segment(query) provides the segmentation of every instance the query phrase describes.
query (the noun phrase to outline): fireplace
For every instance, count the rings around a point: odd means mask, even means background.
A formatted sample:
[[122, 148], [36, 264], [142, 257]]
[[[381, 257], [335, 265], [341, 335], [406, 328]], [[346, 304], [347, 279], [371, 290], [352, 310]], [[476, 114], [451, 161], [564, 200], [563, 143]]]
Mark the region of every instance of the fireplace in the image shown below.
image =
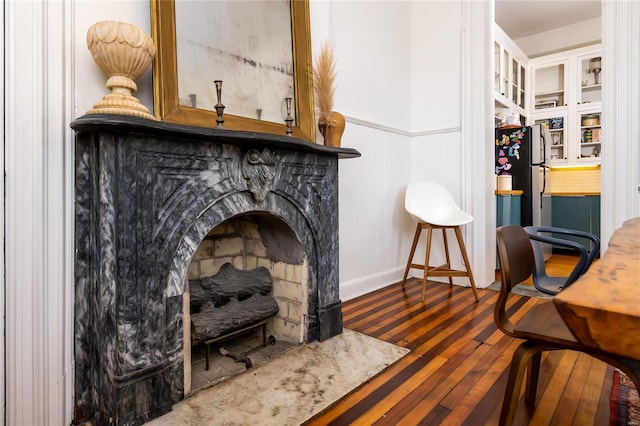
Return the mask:
[[76, 136], [76, 243], [75, 266], [75, 423], [91, 420], [99, 424], [141, 424], [170, 410], [171, 405], [184, 397], [183, 293], [190, 263], [200, 244], [211, 230], [234, 217], [272, 217], [292, 230], [303, 249], [306, 264], [305, 315], [300, 331], [302, 342], [321, 341], [342, 332], [341, 303], [339, 299], [338, 264], [338, 159], [360, 156], [354, 149], [325, 147], [287, 136], [218, 129], [205, 129], [114, 115], [83, 116], [72, 123]]

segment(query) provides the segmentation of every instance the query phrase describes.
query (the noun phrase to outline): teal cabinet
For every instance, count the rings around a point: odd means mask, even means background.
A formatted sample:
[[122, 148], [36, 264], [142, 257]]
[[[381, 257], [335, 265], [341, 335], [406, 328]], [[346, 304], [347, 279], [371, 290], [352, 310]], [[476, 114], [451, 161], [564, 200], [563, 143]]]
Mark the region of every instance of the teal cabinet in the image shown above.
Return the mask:
[[[521, 195], [505, 194], [496, 195], [496, 227], [507, 225], [521, 225]], [[499, 270], [499, 265], [497, 255], [495, 268]]]
[[[552, 226], [588, 232], [600, 236], [600, 196], [587, 195], [583, 196], [552, 196]], [[554, 237], [562, 238], [575, 241], [590, 246], [590, 241], [584, 238], [561, 235], [554, 234]]]
[[505, 225], [521, 225], [521, 195], [510, 195], [496, 195], [496, 200], [497, 212], [496, 223], [497, 227]]
[[600, 196], [587, 196], [591, 200], [590, 204], [591, 230], [590, 232], [600, 237], [601, 220], [600, 219]]

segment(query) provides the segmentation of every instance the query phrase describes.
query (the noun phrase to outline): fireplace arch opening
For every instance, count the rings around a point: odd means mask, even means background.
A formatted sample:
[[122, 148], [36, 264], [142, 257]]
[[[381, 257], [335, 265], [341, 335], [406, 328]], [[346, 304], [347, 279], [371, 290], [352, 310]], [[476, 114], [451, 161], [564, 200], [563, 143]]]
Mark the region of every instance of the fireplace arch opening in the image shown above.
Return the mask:
[[[252, 212], [237, 215], [217, 225], [203, 238], [190, 261], [184, 286], [183, 300], [184, 360], [184, 395], [188, 396], [277, 356], [303, 343], [308, 316], [308, 262], [304, 248], [295, 232], [283, 219], [268, 212]], [[270, 281], [268, 294], [257, 298], [239, 288], [256, 290], [256, 279]], [[278, 308], [276, 313], [267, 312], [268, 318], [260, 317], [261, 312], [253, 313], [250, 309], [259, 309], [262, 299], [267, 299]], [[203, 297], [203, 286], [218, 296]], [[203, 337], [202, 329], [215, 331], [215, 336]], [[225, 318], [225, 310], [242, 311], [229, 314], [233, 318]], [[214, 283], [225, 287], [213, 292]], [[245, 327], [235, 327], [242, 319]], [[203, 312], [202, 304], [208, 304]], [[209, 324], [217, 320], [218, 324]], [[232, 276], [225, 271], [232, 271]]]

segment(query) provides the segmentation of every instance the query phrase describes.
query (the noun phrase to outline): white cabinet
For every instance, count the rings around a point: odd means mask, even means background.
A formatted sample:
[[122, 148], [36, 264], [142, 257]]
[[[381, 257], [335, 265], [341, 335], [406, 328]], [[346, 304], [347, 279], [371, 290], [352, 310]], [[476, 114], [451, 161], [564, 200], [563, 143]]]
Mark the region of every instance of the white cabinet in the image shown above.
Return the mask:
[[576, 101], [578, 105], [589, 106], [600, 106], [601, 102], [601, 53], [598, 51], [583, 55], [577, 57], [578, 72], [581, 74], [577, 82], [579, 86], [577, 92], [577, 97]]
[[494, 75], [495, 85], [494, 89], [497, 95], [506, 98], [509, 88], [509, 76], [507, 64], [509, 61], [510, 55], [497, 40], [494, 44]]
[[567, 60], [554, 60], [550, 61], [544, 61], [538, 64], [532, 66], [532, 78], [534, 90], [534, 94], [532, 104], [534, 112], [552, 108], [562, 108], [567, 106], [567, 90], [568, 70], [569, 68]]
[[552, 140], [548, 150], [547, 159], [549, 164], [564, 164], [568, 165], [599, 164], [602, 145], [601, 134], [601, 85], [600, 81], [601, 63], [600, 45], [598, 45], [533, 59], [530, 63], [532, 92], [530, 102], [532, 113], [529, 123], [541, 123], [550, 129]]
[[525, 109], [526, 91], [526, 69], [524, 63], [514, 57], [511, 60], [511, 91], [510, 91], [512, 103], [523, 110]]
[[[602, 145], [601, 134], [601, 54], [600, 45], [576, 49], [529, 60], [513, 41], [496, 24], [495, 29], [494, 60], [494, 68], [495, 112], [519, 116], [521, 125], [541, 123], [550, 130], [551, 140], [547, 152], [547, 162], [551, 165], [574, 165], [599, 164]], [[500, 123], [496, 117], [496, 126]]]
[[496, 113], [521, 115], [522, 125], [527, 114], [527, 105], [528, 101], [527, 97], [528, 75], [528, 58], [520, 49], [503, 31], [499, 26], [495, 25], [494, 60], [494, 93]]
[[587, 162], [599, 161], [600, 157], [602, 141], [601, 122], [601, 114], [600, 109], [594, 109], [590, 111], [586, 110], [579, 113], [580, 127], [580, 151], [577, 153], [579, 161], [589, 161]]
[[533, 124], [542, 124], [543, 127], [549, 130], [549, 134], [551, 137], [551, 141], [547, 141], [546, 161], [550, 163], [561, 164], [567, 164], [569, 160], [569, 150], [567, 144], [567, 128], [565, 124], [568, 123], [567, 118], [567, 113], [559, 111], [554, 113], [542, 113], [533, 115]]

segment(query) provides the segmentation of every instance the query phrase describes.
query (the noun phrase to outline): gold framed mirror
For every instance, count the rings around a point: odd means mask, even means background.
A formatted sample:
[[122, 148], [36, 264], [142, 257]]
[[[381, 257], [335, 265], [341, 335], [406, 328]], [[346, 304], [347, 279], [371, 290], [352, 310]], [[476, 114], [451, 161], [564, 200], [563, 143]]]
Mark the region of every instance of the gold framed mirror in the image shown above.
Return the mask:
[[[155, 117], [162, 121], [205, 127], [215, 127], [217, 117], [214, 106], [217, 102], [214, 80], [223, 80], [222, 102], [225, 106], [224, 128], [286, 135], [286, 97], [292, 97], [293, 136], [315, 142], [315, 112], [313, 95], [312, 66], [308, 0], [228, 1], [207, 2], [180, 0], [151, 0], [152, 34], [157, 50], [154, 60], [153, 79]], [[277, 51], [256, 53], [256, 44], [270, 49], [276, 46]], [[282, 34], [285, 39], [274, 41], [273, 31]], [[226, 61], [227, 68], [212, 66]], [[211, 7], [219, 8], [213, 12]]]

